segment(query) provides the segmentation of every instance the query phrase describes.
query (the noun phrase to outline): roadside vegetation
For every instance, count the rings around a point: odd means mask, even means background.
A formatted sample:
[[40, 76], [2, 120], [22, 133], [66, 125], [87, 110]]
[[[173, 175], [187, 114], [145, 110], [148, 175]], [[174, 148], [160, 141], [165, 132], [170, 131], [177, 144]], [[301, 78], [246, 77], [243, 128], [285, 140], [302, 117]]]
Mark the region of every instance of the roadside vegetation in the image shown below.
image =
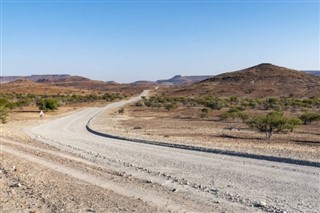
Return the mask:
[[121, 100], [127, 96], [119, 93], [103, 93], [105, 94], [100, 94], [78, 95], [74, 94], [70, 95], [63, 94], [51, 95], [46, 95], [24, 94], [10, 94], [0, 95], [0, 123], [6, 123], [6, 119], [10, 111], [16, 110], [21, 111], [27, 107], [34, 107], [40, 110], [47, 111], [51, 111], [59, 109], [59, 107], [80, 104], [84, 103], [105, 102], [111, 102], [117, 100]]
[[156, 110], [162, 109], [168, 111], [173, 111], [179, 109], [183, 109], [187, 111], [196, 109], [198, 111], [198, 115], [193, 117], [194, 119], [209, 120], [215, 120], [221, 122], [231, 123], [235, 124], [239, 122], [246, 124], [248, 128], [265, 134], [266, 138], [270, 139], [274, 133], [287, 133], [291, 132], [300, 125], [306, 125], [320, 120], [320, 98], [313, 97], [311, 98], [298, 99], [290, 97], [272, 98], [242, 98], [234, 96], [223, 98], [213, 96], [199, 97], [176, 97], [155, 96], [148, 98], [144, 98], [135, 104], [136, 107], [144, 107]]

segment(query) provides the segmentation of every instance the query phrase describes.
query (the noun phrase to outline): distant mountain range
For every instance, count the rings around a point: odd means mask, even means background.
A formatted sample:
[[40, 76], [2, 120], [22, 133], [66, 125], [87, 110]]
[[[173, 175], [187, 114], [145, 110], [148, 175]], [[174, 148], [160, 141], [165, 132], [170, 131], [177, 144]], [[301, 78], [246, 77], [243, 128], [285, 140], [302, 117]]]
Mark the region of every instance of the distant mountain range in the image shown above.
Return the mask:
[[190, 84], [202, 81], [211, 77], [213, 77], [209, 75], [199, 76], [185, 76], [177, 75], [172, 78], [164, 80], [158, 80], [154, 83], [160, 84], [175, 85]]
[[312, 75], [319, 76], [320, 76], [320, 71], [318, 70], [305, 70], [307, 71], [303, 71]]
[[[65, 74], [60, 75], [56, 74], [58, 75], [42, 75], [20, 76], [1, 76], [0, 79], [0, 83], [7, 83], [12, 82], [18, 80], [28, 80], [39, 83], [50, 83], [59, 86], [59, 84], [69, 84], [69, 86], [75, 82], [79, 81], [88, 83], [88, 81], [92, 81], [101, 85], [103, 84], [103, 83], [102, 81], [98, 81], [90, 80], [90, 79], [78, 76], [73, 76]], [[130, 83], [128, 84], [141, 85], [146, 84], [150, 85], [154, 84], [169, 85], [178, 85], [189, 84], [201, 81], [213, 76], [206, 75], [204, 76], [185, 76], [177, 75], [172, 78], [163, 80], [158, 80], [154, 82], [152, 81], [147, 81], [143, 80]], [[104, 82], [110, 85], [113, 84], [121, 84], [114, 81], [106, 81], [108, 82]]]
[[64, 79], [70, 77], [70, 75], [66, 74], [55, 74], [53, 75], [40, 75], [22, 76], [0, 76], [0, 83], [7, 83], [15, 81], [19, 79], [28, 80], [35, 82], [38, 82], [52, 80], [57, 80]]
[[[103, 86], [105, 82], [109, 85], [117, 85], [121, 84], [114, 81], [101, 82], [103, 81], [96, 81], [86, 78], [78, 76], [73, 76], [66, 74], [55, 74], [51, 75], [42, 75], [20, 76], [0, 76], [0, 84], [12, 82], [18, 80], [28, 80], [39, 83], [55, 84], [57, 86], [64, 85], [73, 86], [78, 83], [75, 82], [87, 82], [85, 83], [92, 82], [97, 83], [101, 86]], [[134, 85], [164, 85], [169, 86], [180, 85], [191, 84], [205, 80], [212, 77], [214, 76], [212, 75], [187, 76], [177, 75], [169, 79], [165, 79], [154, 81], [150, 81], [142, 80], [126, 84], [127, 85], [133, 84]], [[320, 76], [320, 71], [316, 70], [306, 70], [305, 72], [312, 75]]]
[[86, 93], [86, 91], [100, 91], [124, 92], [128, 94], [136, 94], [145, 89], [152, 89], [157, 86], [164, 87], [173, 87], [165, 91], [166, 95], [181, 96], [198, 96], [207, 95], [228, 96], [232, 95], [256, 97], [277, 96], [287, 96], [292, 95], [296, 97], [309, 97], [313, 96], [320, 97], [320, 71], [299, 71], [265, 63], [245, 69], [239, 71], [229, 72], [214, 76], [207, 75], [203, 76], [185, 76], [177, 75], [172, 78], [166, 80], [150, 81], [138, 81], [127, 84], [123, 84], [112, 81], [106, 82], [93, 80], [79, 76], [61, 75], [42, 75], [20, 76], [1, 76], [0, 80], [3, 85], [0, 93], [37, 93], [41, 94], [46, 93], [54, 94], [59, 92], [64, 93]]

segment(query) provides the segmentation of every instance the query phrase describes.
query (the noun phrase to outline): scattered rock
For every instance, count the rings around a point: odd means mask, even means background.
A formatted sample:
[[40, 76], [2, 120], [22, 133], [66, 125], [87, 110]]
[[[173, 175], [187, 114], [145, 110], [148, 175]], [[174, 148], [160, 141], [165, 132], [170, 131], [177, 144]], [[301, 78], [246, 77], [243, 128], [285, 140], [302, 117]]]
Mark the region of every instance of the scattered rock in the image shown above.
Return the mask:
[[256, 202], [254, 203], [254, 207], [266, 207], [267, 204], [266, 203], [261, 201], [262, 202]]
[[218, 189], [212, 188], [211, 187], [210, 191], [216, 192], [220, 191]]
[[21, 183], [17, 182], [13, 182], [9, 184], [9, 187], [13, 188], [14, 187], [21, 187]]
[[173, 192], [177, 192], [179, 190], [175, 188], [171, 191]]

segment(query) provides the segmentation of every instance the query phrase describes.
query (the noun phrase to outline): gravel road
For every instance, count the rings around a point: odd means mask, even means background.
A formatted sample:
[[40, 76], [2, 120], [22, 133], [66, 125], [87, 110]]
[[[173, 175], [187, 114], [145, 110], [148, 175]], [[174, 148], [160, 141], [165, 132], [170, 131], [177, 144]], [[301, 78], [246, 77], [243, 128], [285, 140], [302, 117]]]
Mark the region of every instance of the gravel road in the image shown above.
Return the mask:
[[[116, 172], [121, 177], [119, 180], [105, 179], [89, 170], [80, 172], [74, 169], [43, 162], [42, 165], [81, 180], [125, 196], [138, 198], [156, 207], [162, 211], [166, 210], [180, 212], [320, 212], [319, 202], [320, 192], [320, 168], [290, 164], [208, 153], [152, 145], [107, 138], [95, 135], [87, 131], [86, 125], [90, 119], [106, 110], [114, 110], [131, 102], [137, 101], [146, 92], [137, 97], [132, 99], [111, 104], [103, 108], [88, 108], [55, 120], [44, 122], [24, 130], [33, 138], [71, 155], [65, 159], [79, 158], [105, 169]], [[4, 146], [4, 151], [17, 155], [24, 155]], [[37, 158], [26, 155], [25, 157], [37, 162]]]

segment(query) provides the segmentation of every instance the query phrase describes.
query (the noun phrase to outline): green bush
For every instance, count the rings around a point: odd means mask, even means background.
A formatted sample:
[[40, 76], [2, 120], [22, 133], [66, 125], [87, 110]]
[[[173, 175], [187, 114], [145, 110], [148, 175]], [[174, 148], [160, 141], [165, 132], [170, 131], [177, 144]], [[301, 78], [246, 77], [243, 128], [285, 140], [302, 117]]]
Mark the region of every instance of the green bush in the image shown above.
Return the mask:
[[8, 108], [4, 106], [0, 105], [0, 119], [1, 123], [6, 123], [6, 120], [8, 112]]
[[279, 133], [283, 133], [289, 131], [293, 131], [293, 129], [297, 126], [302, 124], [302, 120], [295, 118], [291, 118], [283, 117], [283, 113], [278, 111], [274, 111], [266, 115], [260, 116], [256, 116], [250, 119], [246, 122], [249, 127], [263, 133], [265, 133], [267, 139], [270, 139], [275, 132]]
[[177, 105], [174, 103], [170, 103], [165, 105], [165, 110], [166, 108], [169, 112], [170, 111], [177, 108]]
[[304, 125], [306, 125], [314, 121], [320, 120], [320, 114], [319, 114], [312, 112], [306, 112], [300, 116], [299, 117], [303, 122]]
[[38, 100], [36, 104], [40, 110], [48, 111], [50, 110], [54, 110], [58, 109], [58, 101], [56, 99], [50, 98], [43, 98], [39, 100]]

